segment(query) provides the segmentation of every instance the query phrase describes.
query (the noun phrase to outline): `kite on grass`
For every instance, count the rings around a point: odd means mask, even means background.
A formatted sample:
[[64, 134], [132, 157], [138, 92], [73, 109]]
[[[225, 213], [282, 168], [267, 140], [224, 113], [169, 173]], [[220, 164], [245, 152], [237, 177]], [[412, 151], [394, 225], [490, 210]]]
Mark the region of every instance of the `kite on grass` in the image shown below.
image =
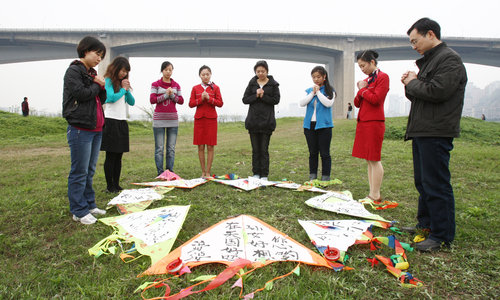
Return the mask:
[[390, 223], [383, 222], [379, 221], [363, 220], [297, 220], [305, 230], [314, 246], [330, 261], [337, 261], [345, 263], [345, 253], [349, 247], [355, 243], [358, 238], [373, 225], [385, 228], [391, 227]]
[[387, 237], [374, 237], [371, 231], [372, 225], [386, 229], [390, 228], [393, 224], [385, 222], [372, 220], [336, 220], [308, 221], [298, 220], [301, 225], [305, 230], [318, 251], [324, 255], [327, 260], [345, 262], [347, 256], [345, 253], [350, 246], [354, 244], [370, 244], [370, 250], [377, 250], [379, 244], [383, 244], [391, 248], [395, 249], [395, 254], [388, 258], [379, 255], [375, 255], [376, 258], [370, 259], [366, 259], [374, 266], [380, 261], [386, 266], [388, 271], [399, 279], [402, 285], [408, 287], [417, 287], [422, 286], [422, 282], [404, 270], [409, 269], [409, 264], [404, 250], [413, 251], [409, 244], [399, 242], [394, 235]]
[[163, 181], [150, 182], [136, 183], [132, 183], [136, 185], [149, 186], [157, 186], [168, 187], [185, 188], [190, 189], [205, 183], [207, 182], [207, 180], [203, 178], [196, 178], [194, 179], [189, 180], [181, 179], [183, 180]]
[[320, 188], [324, 188], [328, 186], [338, 184], [342, 184], [342, 181], [336, 178], [331, 180], [325, 181], [317, 179], [311, 180], [304, 183], [304, 185], [314, 186], [315, 187]]
[[256, 178], [252, 177], [247, 177], [249, 178], [231, 179], [211, 179], [211, 182], [212, 181], [223, 184], [232, 186], [243, 190], [248, 191], [264, 186], [271, 186], [275, 184], [274, 182], [269, 181]]
[[219, 176], [213, 175], [212, 178], [214, 179], [231, 180], [239, 179], [242, 178], [233, 173], [228, 173], [230, 174], [227, 174]]
[[[168, 206], [124, 215], [115, 217], [102, 218], [98, 220], [114, 228], [115, 232], [99, 242], [89, 250], [89, 254], [97, 258], [104, 254], [115, 254], [118, 246], [121, 250], [121, 258], [125, 263], [137, 259], [131, 254], [136, 251], [143, 255], [150, 256], [153, 264], [169, 253], [185, 219], [190, 206]], [[132, 247], [127, 250], [122, 248], [124, 243], [131, 243]]]
[[311, 185], [303, 185], [292, 182], [276, 182], [275, 187], [290, 189], [293, 189], [299, 191], [307, 191], [323, 193], [327, 193], [328, 191], [319, 188]]
[[342, 192], [331, 192], [311, 198], [305, 202], [308, 205], [315, 208], [347, 215], [359, 217], [365, 219], [380, 220], [378, 221], [391, 222], [378, 215], [373, 214], [366, 210], [362, 204], [352, 198], [352, 194], [348, 191]]
[[124, 190], [120, 192], [121, 193], [108, 202], [107, 206], [117, 205], [116, 206], [120, 214], [126, 214], [145, 210], [153, 201], [162, 199], [164, 194], [172, 190], [174, 188], [157, 187], [153, 188], [129, 189]]
[[[192, 291], [194, 286], [184, 289], [174, 295], [176, 299], [217, 287], [235, 275], [240, 276], [233, 286], [241, 288], [240, 297], [243, 290], [243, 277], [256, 269], [280, 261], [292, 261], [300, 263], [296, 268], [286, 275], [268, 281], [265, 287], [256, 291], [271, 287], [273, 280], [295, 273], [297, 275], [301, 263], [333, 269], [328, 261], [322, 257], [273, 227], [254, 217], [246, 215], [241, 215], [220, 222], [206, 229], [164, 257], [140, 275], [177, 274], [173, 277], [177, 277], [186, 272], [190, 272], [190, 268], [204, 264], [213, 263], [225, 264], [229, 267], [216, 277], [211, 277], [197, 284], [211, 282], [203, 290]], [[160, 283], [155, 282], [144, 288], [145, 290]], [[165, 297], [169, 296], [170, 290], [168, 285]], [[251, 269], [246, 272], [240, 270], [246, 267]], [[162, 284], [170, 279], [171, 277], [161, 281]], [[251, 298], [254, 292], [245, 296]]]
[[169, 181], [178, 180], [182, 180], [182, 178], [178, 175], [171, 171], [167, 169], [168, 170], [166, 170], [154, 179], [166, 180]]

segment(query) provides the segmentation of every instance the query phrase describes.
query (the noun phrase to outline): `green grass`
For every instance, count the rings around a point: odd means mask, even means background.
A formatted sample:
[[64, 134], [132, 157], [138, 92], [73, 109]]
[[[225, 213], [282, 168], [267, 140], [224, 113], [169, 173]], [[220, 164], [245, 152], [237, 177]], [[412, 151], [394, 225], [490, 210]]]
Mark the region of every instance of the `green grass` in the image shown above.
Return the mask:
[[[150, 265], [147, 256], [129, 264], [122, 263], [117, 255], [93, 259], [86, 250], [113, 231], [102, 223], [86, 227], [71, 220], [67, 200], [67, 178], [70, 163], [68, 146], [65, 139], [66, 123], [62, 118], [24, 117], [0, 112], [0, 299], [137, 299], [141, 296], [132, 292], [141, 284], [154, 278], [135, 278]], [[499, 199], [500, 189], [499, 158], [500, 124], [464, 118], [462, 122], [463, 136], [455, 141], [450, 165], [456, 201], [457, 234], [452, 249], [433, 254], [408, 253], [411, 273], [425, 283], [421, 289], [409, 289], [400, 286], [396, 279], [380, 266], [372, 268], [366, 259], [375, 256], [366, 246], [352, 246], [349, 251], [351, 271], [338, 272], [302, 265], [300, 278], [294, 275], [275, 282], [273, 290], [255, 294], [258, 299], [362, 299], [410, 298], [498, 299], [500, 295], [499, 277], [500, 252]], [[153, 203], [152, 208], [173, 204], [192, 205], [174, 248], [180, 245], [204, 229], [230, 216], [241, 214], [254, 215], [310, 248], [315, 249], [296, 219], [346, 219], [350, 217], [310, 208], [303, 202], [315, 195], [270, 187], [243, 193], [231, 187], [209, 183], [191, 190], [174, 190], [167, 195], [176, 197]], [[388, 219], [399, 221], [400, 225], [411, 225], [415, 223], [417, 193], [413, 185], [411, 143], [403, 141], [406, 118], [388, 118], [382, 157], [385, 173], [382, 191], [384, 198], [400, 203], [396, 209], [376, 212]], [[270, 152], [271, 157], [270, 180], [286, 179], [298, 182], [306, 181], [308, 170], [308, 153], [299, 118], [278, 119], [277, 131], [271, 137]], [[365, 162], [350, 156], [356, 126], [355, 121], [337, 120], [335, 124], [331, 149], [333, 176], [345, 182], [335, 189], [351, 191], [355, 198], [363, 198], [368, 192]], [[212, 171], [216, 174], [232, 172], [242, 176], [251, 175], [251, 146], [243, 122], [219, 124], [219, 143]], [[153, 156], [154, 142], [150, 123], [130, 122], [131, 152], [124, 155], [122, 177], [123, 187], [136, 188], [128, 183], [152, 180], [156, 174]], [[196, 147], [192, 145], [192, 123], [182, 123], [180, 128], [176, 151], [175, 171], [186, 179], [200, 176]], [[291, 271], [295, 263], [275, 263], [257, 271], [245, 281], [245, 293], [261, 287], [267, 280]], [[112, 197], [104, 193], [105, 185], [103, 167], [104, 155], [100, 155], [94, 182], [98, 203], [102, 208]], [[217, 265], [205, 265], [194, 269], [192, 273], [171, 283], [174, 290], [190, 285], [189, 279], [201, 275], [218, 273], [224, 269]], [[231, 288], [229, 282], [216, 290], [190, 297], [194, 299], [236, 299], [240, 290]], [[399, 235], [400, 241], [411, 242], [411, 236]], [[390, 235], [385, 230], [375, 229], [375, 235]], [[379, 253], [388, 257], [393, 252], [383, 248]], [[162, 291], [156, 290], [147, 297], [159, 296]], [[109, 211], [110, 215], [119, 215], [114, 209]]]

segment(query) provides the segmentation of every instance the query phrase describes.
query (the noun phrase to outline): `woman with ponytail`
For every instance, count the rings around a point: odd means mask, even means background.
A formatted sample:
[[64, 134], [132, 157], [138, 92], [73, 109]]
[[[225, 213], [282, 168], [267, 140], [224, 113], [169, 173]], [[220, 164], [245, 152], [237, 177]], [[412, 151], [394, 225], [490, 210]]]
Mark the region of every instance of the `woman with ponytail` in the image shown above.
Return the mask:
[[302, 107], [307, 106], [306, 113], [303, 124], [304, 132], [309, 150], [309, 179], [313, 180], [317, 178], [318, 166], [318, 153], [321, 157], [322, 165], [322, 174], [321, 181], [330, 181], [331, 165], [330, 147], [332, 136], [332, 128], [334, 127], [332, 119], [332, 108], [336, 95], [335, 91], [329, 82], [327, 72], [325, 68], [321, 66], [315, 66], [311, 72], [311, 75], [314, 85], [306, 90], [307, 96], [299, 102]]
[[381, 152], [385, 129], [384, 102], [389, 89], [389, 76], [378, 69], [377, 64], [378, 52], [371, 50], [365, 50], [357, 56], [358, 65], [363, 73], [369, 76], [365, 79], [357, 82], [358, 91], [354, 100], [355, 106], [359, 108], [357, 120], [356, 134], [352, 152], [352, 156], [364, 159], [368, 162], [368, 178], [370, 191], [365, 200], [381, 201], [381, 196], [380, 189], [382, 182], [384, 171], [381, 161]]

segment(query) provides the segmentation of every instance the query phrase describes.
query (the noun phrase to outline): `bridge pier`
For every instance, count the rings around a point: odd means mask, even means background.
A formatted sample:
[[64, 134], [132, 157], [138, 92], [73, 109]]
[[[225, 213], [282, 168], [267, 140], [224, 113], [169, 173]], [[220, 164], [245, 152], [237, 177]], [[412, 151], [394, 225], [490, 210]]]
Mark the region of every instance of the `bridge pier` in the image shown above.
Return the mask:
[[346, 43], [345, 50], [336, 56], [334, 65], [329, 64], [327, 65], [329, 74], [333, 74], [333, 82], [337, 95], [334, 105], [333, 112], [333, 119], [341, 119], [345, 118], [347, 112], [348, 102], [353, 102], [354, 96], [355, 77], [354, 70], [354, 60], [355, 52], [352, 43]]
[[117, 55], [115, 51], [113, 48], [112, 37], [108, 34], [103, 35], [99, 36], [100, 41], [105, 45], [106, 49], [106, 54], [104, 59], [99, 63], [98, 68], [98, 74], [102, 76], [105, 74], [107, 67]]

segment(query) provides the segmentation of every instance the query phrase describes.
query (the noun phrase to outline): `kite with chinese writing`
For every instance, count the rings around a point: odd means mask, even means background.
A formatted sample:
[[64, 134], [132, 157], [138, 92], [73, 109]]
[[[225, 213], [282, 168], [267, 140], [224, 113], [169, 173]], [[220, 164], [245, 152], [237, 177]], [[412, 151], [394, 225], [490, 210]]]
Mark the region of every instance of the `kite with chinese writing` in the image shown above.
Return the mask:
[[249, 178], [231, 179], [212, 179], [211, 181], [235, 187], [243, 190], [248, 191], [259, 188], [260, 187], [271, 186], [275, 184], [275, 183], [270, 181], [264, 180], [257, 178], [251, 177], [247, 177]]
[[315, 208], [347, 215], [359, 217], [365, 219], [380, 220], [378, 221], [391, 222], [378, 215], [373, 214], [366, 210], [362, 204], [352, 198], [352, 194], [348, 191], [341, 192], [329, 192], [325, 194], [314, 197], [306, 201], [305, 203], [310, 206]]
[[[243, 292], [243, 284], [242, 277], [256, 269], [278, 261], [292, 261], [332, 269], [329, 263], [321, 256], [279, 231], [275, 228], [254, 217], [246, 215], [242, 215], [219, 222], [203, 231], [170, 253], [140, 275], [156, 275], [170, 273], [174, 265], [176, 269], [190, 268], [209, 263], [219, 263], [228, 265], [228, 269], [215, 278], [219, 278], [226, 272], [232, 274], [226, 281], [235, 275], [241, 276], [233, 286], [239, 286]], [[204, 289], [193, 292], [191, 287], [184, 289], [175, 296], [176, 299], [207, 290], [208, 286]], [[209, 282], [213, 288], [225, 282], [213, 283], [213, 277], [203, 282]], [[238, 271], [244, 267], [253, 268], [245, 273]], [[298, 273], [298, 266], [288, 274]], [[265, 284], [269, 286], [274, 279]], [[251, 297], [252, 292], [245, 297]], [[182, 263], [182, 267], [177, 266]], [[156, 281], [153, 285], [158, 285]]]
[[[121, 248], [121, 259], [126, 262], [137, 259], [130, 254], [136, 251], [143, 255], [150, 256], [153, 264], [169, 253], [185, 219], [190, 206], [169, 206], [113, 217], [98, 219], [102, 222], [115, 228], [115, 232], [106, 238], [102, 240], [89, 250], [89, 254], [97, 258], [103, 254], [115, 254], [117, 246]], [[128, 250], [123, 249], [123, 243], [131, 243], [134, 245]]]
[[333, 261], [345, 262], [345, 253], [350, 246], [354, 244], [359, 237], [373, 225], [386, 227], [391, 225], [387, 224], [381, 225], [382, 222], [378, 221], [350, 220], [311, 220], [307, 221], [303, 220], [297, 220], [307, 233], [313, 244], [318, 250], [322, 254], [328, 259], [329, 259], [325, 254], [330, 250], [336, 250], [338, 253], [338, 257], [334, 257]]
[[172, 190], [174, 188], [157, 187], [153, 188], [133, 189], [128, 189], [121, 191], [119, 195], [110, 200], [107, 205], [108, 206], [116, 205], [117, 208], [120, 214], [126, 214], [145, 210], [153, 201], [162, 199], [164, 194]]
[[299, 191], [307, 191], [323, 193], [327, 193], [328, 191], [319, 188], [311, 185], [303, 185], [292, 182], [278, 182], [273, 186], [281, 188], [291, 189]]

